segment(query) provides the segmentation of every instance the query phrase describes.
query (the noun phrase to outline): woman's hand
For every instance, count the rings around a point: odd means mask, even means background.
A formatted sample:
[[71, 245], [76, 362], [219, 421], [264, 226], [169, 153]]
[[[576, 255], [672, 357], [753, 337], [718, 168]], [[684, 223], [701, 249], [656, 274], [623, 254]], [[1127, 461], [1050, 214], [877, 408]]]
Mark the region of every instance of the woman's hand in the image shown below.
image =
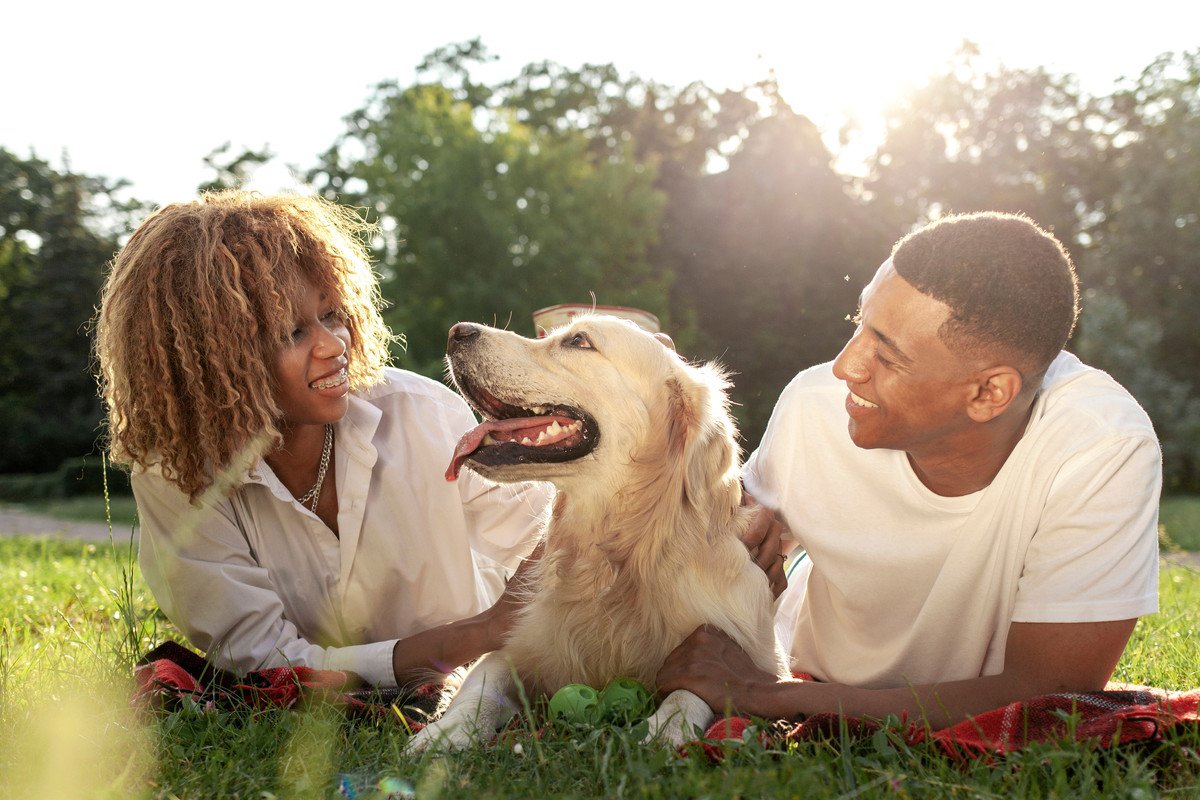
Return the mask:
[[399, 686], [412, 686], [435, 679], [487, 653], [499, 649], [505, 642], [518, 612], [524, 605], [528, 596], [526, 585], [529, 571], [542, 555], [543, 543], [539, 543], [510, 579], [500, 598], [488, 609], [470, 618], [435, 627], [398, 641], [393, 650], [393, 669]]
[[787, 587], [785, 568], [786, 555], [782, 551], [784, 537], [790, 538], [788, 529], [775, 515], [771, 510], [757, 503], [755, 499], [747, 493], [743, 493], [743, 505], [754, 508], [750, 525], [742, 535], [741, 540], [748, 549], [753, 560], [767, 575], [774, 596], [778, 597]]
[[544, 540], [539, 542], [529, 556], [524, 559], [514, 574], [508, 581], [504, 591], [491, 608], [484, 612], [487, 628], [487, 640], [490, 645], [485, 652], [497, 650], [504, 644], [519, 612], [529, 598], [529, 572], [542, 556], [545, 544]]

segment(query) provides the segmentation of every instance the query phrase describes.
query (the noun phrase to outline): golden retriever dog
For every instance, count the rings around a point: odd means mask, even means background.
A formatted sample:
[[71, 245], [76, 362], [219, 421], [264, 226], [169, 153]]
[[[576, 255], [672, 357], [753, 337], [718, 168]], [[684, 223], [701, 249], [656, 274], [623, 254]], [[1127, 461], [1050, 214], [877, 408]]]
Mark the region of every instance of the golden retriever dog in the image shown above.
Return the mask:
[[[668, 654], [699, 625], [708, 624], [727, 632], [763, 669], [786, 676], [785, 661], [775, 642], [772, 623], [773, 599], [766, 574], [754, 564], [739, 537], [749, 523], [749, 511], [741, 506], [738, 450], [721, 372], [711, 365], [693, 367], [651, 335], [622, 319], [592, 314], [536, 340], [481, 325], [459, 323], [450, 330], [447, 360], [455, 385], [485, 421], [461, 438], [446, 477], [453, 480], [463, 466], [497, 482], [549, 481], [558, 489], [545, 532], [545, 553], [531, 571], [529, 597], [501, 650], [486, 655], [471, 669], [441, 718], [418, 733], [409, 748], [458, 748], [489, 736], [515, 712], [518, 679], [531, 696], [577, 682], [600, 688], [616, 677], [632, 676], [654, 691], [656, 674]], [[684, 690], [668, 695], [650, 720], [650, 737], [677, 746], [708, 726], [715, 713], [698, 696]]]

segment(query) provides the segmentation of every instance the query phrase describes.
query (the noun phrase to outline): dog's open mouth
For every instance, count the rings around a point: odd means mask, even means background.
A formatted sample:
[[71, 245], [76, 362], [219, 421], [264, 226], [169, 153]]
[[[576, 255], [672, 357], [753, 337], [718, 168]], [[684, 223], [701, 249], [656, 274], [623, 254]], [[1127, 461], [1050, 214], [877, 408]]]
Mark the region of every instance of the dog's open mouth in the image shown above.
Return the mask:
[[591, 452], [599, 441], [599, 430], [593, 418], [581, 410], [557, 403], [534, 404], [517, 406], [505, 402], [459, 375], [454, 377], [463, 395], [485, 420], [461, 437], [445, 476], [447, 480], [456, 480], [464, 462], [469, 459], [484, 466], [564, 462], [577, 459]]

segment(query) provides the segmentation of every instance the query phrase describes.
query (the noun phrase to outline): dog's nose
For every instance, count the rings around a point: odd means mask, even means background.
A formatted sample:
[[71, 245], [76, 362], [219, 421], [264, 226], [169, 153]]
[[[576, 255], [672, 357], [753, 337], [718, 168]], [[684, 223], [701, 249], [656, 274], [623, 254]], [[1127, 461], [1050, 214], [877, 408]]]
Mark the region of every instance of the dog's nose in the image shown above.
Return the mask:
[[482, 332], [480, 326], [471, 323], [460, 322], [451, 327], [449, 332], [447, 346], [447, 352], [452, 353], [459, 348], [478, 338]]

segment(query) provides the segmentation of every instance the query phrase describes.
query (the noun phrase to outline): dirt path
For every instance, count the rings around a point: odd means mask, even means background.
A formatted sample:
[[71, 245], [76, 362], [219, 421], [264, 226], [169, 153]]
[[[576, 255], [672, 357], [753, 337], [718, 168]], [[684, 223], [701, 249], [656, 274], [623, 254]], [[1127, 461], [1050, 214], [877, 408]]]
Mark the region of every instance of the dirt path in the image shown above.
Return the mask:
[[[26, 535], [40, 537], [50, 537], [91, 541], [109, 541], [109, 530], [107, 524], [103, 523], [62, 520], [9, 507], [0, 507], [0, 536]], [[129, 531], [123, 526], [113, 528], [113, 535], [119, 541], [128, 541]]]
[[1196, 569], [1200, 569], [1200, 551], [1177, 551], [1162, 554], [1160, 561], [1161, 566], [1172, 565], [1179, 565], [1186, 566]]

